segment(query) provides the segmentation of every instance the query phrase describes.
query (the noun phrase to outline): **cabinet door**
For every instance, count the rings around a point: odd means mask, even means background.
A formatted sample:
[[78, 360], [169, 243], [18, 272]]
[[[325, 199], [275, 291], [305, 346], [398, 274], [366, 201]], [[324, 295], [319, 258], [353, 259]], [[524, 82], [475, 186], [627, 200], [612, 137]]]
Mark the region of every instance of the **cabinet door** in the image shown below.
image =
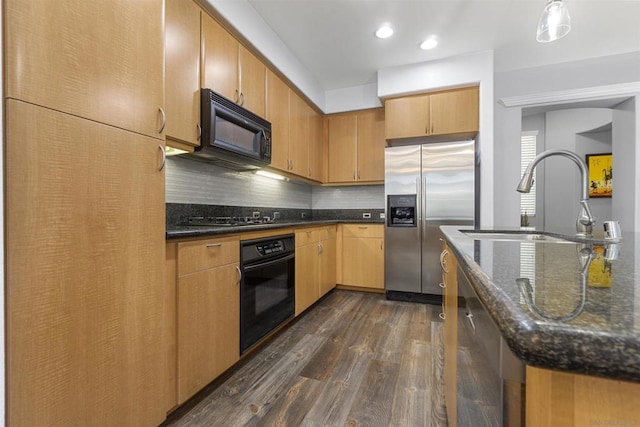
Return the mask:
[[444, 294], [444, 317], [444, 338], [445, 342], [444, 359], [444, 372], [445, 400], [449, 425], [453, 426], [457, 426], [457, 321], [458, 299], [457, 272], [457, 262], [450, 249], [445, 246], [441, 259], [443, 272]]
[[319, 265], [318, 248], [318, 243], [312, 243], [307, 245], [301, 246], [296, 248], [295, 269], [295, 315], [297, 316], [319, 299], [318, 272]]
[[329, 165], [328, 182], [352, 182], [356, 180], [356, 154], [357, 132], [357, 118], [355, 114], [330, 116], [328, 119], [328, 159]]
[[279, 169], [283, 171], [288, 171], [289, 163], [289, 128], [290, 124], [289, 115], [289, 95], [290, 89], [281, 79], [270, 70], [267, 70], [267, 88], [266, 111], [266, 119], [272, 123], [272, 152], [271, 167]]
[[357, 116], [357, 177], [358, 181], [384, 181], [384, 152], [385, 148], [384, 125], [384, 109], [371, 110], [359, 112]]
[[385, 100], [385, 135], [386, 139], [414, 137], [425, 136], [430, 134], [430, 108], [429, 95], [419, 95], [407, 97]]
[[308, 138], [309, 134], [308, 107], [305, 101], [299, 96], [292, 91], [290, 94], [290, 140], [289, 149], [290, 167], [289, 171], [295, 174], [306, 177], [308, 174], [309, 150], [309, 143]]
[[240, 45], [239, 50], [240, 84], [240, 104], [245, 108], [251, 111], [261, 117], [265, 116], [266, 75], [266, 66], [257, 57], [247, 50], [244, 46]]
[[384, 254], [383, 239], [373, 238], [358, 238], [344, 237], [343, 240], [343, 285], [362, 287], [384, 289]]
[[322, 134], [322, 117], [315, 111], [309, 107], [309, 170], [308, 177], [313, 180], [322, 182], [324, 177], [324, 166]]
[[319, 290], [320, 294], [319, 297], [323, 296], [335, 287], [337, 274], [336, 267], [336, 238], [319, 241], [320, 247], [319, 278]]
[[83, 0], [43, 1], [6, 0], [4, 5], [5, 41], [6, 56], [5, 61], [6, 97], [21, 100], [164, 140], [164, 134], [160, 133], [164, 100], [164, 73], [163, 0], [135, 1], [89, 1]]
[[463, 89], [447, 92], [436, 93], [431, 95], [431, 122], [432, 124], [431, 133], [436, 135], [469, 132], [477, 132], [479, 129], [479, 91], [477, 87]]
[[181, 404], [235, 363], [239, 358], [240, 337], [239, 322], [240, 316], [239, 312], [240, 300], [238, 278], [238, 262], [180, 277], [178, 281], [178, 399]]
[[165, 419], [166, 368], [163, 323], [165, 239], [164, 172], [159, 171], [162, 141], [20, 101], [8, 100], [6, 104], [6, 330], [8, 424], [16, 426], [54, 425], [95, 425], [97, 419], [104, 424], [130, 426], [157, 425]]
[[201, 14], [201, 19], [202, 33], [201, 37], [202, 49], [202, 87], [211, 89], [216, 92], [233, 101], [237, 102], [239, 98], [239, 80], [238, 63], [239, 45], [238, 41], [209, 15], [203, 11]]
[[200, 8], [192, 0], [166, 0], [165, 5], [165, 64], [166, 82], [165, 86], [167, 123], [165, 130], [167, 137], [194, 146], [199, 146], [200, 100]]

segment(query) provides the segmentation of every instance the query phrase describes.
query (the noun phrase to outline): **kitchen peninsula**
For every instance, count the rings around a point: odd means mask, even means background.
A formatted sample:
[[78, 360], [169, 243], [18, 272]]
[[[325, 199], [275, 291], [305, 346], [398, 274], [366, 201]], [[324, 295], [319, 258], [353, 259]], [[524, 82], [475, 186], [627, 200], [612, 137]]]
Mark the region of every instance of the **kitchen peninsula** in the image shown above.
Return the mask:
[[[447, 250], [455, 256], [447, 258], [449, 272], [459, 264], [458, 277], [463, 274], [511, 350], [526, 366], [526, 425], [619, 425], [615, 424], [596, 424], [611, 422], [640, 424], [640, 287], [637, 243], [640, 237], [637, 233], [625, 233], [622, 242], [612, 247], [602, 240], [576, 242], [563, 240], [553, 241], [554, 237], [576, 239], [571, 231], [552, 232], [548, 240], [492, 239], [488, 232], [485, 239], [479, 231], [470, 237], [457, 227], [443, 227]], [[529, 230], [510, 230], [509, 233], [541, 233]]]

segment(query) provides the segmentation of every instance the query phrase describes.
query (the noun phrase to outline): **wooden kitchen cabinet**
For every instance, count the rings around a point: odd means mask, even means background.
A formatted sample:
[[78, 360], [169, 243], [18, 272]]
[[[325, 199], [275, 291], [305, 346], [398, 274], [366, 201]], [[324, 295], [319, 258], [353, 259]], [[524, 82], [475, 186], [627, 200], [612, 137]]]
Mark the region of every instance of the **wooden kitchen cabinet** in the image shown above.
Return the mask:
[[[192, 0], [165, 0], [165, 89], [167, 121], [165, 131], [168, 145], [184, 144], [191, 146], [200, 146], [200, 66], [201, 8]], [[179, 145], [176, 148], [184, 148]]]
[[289, 171], [290, 117], [290, 90], [286, 83], [281, 79], [272, 71], [267, 68], [267, 85], [266, 118], [272, 125], [272, 150], [271, 167], [287, 172]]
[[160, 170], [163, 141], [10, 98], [6, 103], [6, 176], [6, 298], [7, 424], [14, 426], [57, 425], [118, 425], [127, 426], [158, 425], [166, 418], [166, 338], [163, 331], [165, 287], [165, 225], [164, 172]]
[[309, 169], [308, 178], [315, 181], [320, 182], [326, 181], [324, 167], [324, 155], [322, 134], [323, 130], [323, 120], [322, 116], [310, 107], [308, 108], [309, 132], [309, 137], [308, 141], [309, 145], [309, 160], [308, 158]]
[[380, 109], [359, 111], [355, 113], [345, 113], [327, 116], [328, 138], [328, 183], [379, 182], [384, 180], [384, 110]]
[[327, 226], [323, 227], [307, 228], [296, 230], [296, 302], [295, 315], [297, 316], [309, 307], [325, 294], [335, 287], [336, 283], [336, 226]]
[[380, 224], [343, 224], [342, 229], [342, 272], [340, 285], [376, 289], [384, 289], [384, 226]]
[[164, 43], [163, 0], [104, 2], [75, 0], [40, 2], [36, 1], [6, 0], [4, 6], [5, 40], [5, 94], [7, 98], [17, 99], [141, 134], [164, 140], [163, 126], [164, 118]]
[[301, 97], [291, 90], [290, 95], [290, 131], [289, 154], [290, 163], [289, 172], [304, 177], [308, 177], [309, 159], [309, 138], [310, 134], [309, 127], [309, 112], [310, 108], [302, 97]]
[[201, 37], [202, 49], [202, 87], [209, 88], [251, 111], [261, 117], [265, 117], [266, 71], [266, 66], [223, 27], [209, 15], [203, 11], [201, 17], [202, 33]]
[[465, 137], [470, 137], [479, 131], [479, 88], [475, 86], [466, 88], [389, 99], [385, 100], [385, 139], [391, 139], [459, 134]]
[[441, 262], [444, 291], [443, 311], [444, 321], [444, 340], [445, 344], [444, 353], [444, 382], [445, 400], [447, 415], [449, 426], [454, 427], [457, 425], [457, 337], [458, 333], [457, 328], [458, 293], [457, 276], [457, 261], [450, 248], [445, 244], [443, 247], [443, 252], [441, 256]]
[[183, 403], [239, 360], [240, 354], [240, 340], [239, 237], [224, 238], [193, 241], [178, 244], [177, 325], [178, 403]]

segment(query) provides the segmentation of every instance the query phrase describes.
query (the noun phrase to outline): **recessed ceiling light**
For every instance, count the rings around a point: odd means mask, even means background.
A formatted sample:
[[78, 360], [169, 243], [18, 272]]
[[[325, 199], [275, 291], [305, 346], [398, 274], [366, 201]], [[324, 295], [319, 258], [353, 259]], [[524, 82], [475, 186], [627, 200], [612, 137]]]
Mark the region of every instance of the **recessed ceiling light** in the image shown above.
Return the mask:
[[435, 37], [430, 37], [421, 43], [420, 48], [424, 50], [427, 50], [435, 48], [438, 44], [438, 42]]
[[393, 29], [388, 25], [386, 24], [382, 26], [375, 32], [376, 37], [383, 39], [391, 37], [393, 34]]

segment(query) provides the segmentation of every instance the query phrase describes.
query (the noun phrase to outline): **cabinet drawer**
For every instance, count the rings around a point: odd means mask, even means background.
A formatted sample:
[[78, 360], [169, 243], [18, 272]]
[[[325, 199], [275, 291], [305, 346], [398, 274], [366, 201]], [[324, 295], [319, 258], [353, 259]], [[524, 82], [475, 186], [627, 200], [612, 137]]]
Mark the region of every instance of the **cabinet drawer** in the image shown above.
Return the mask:
[[233, 237], [231, 238], [224, 238], [201, 240], [192, 242], [178, 243], [178, 275], [181, 276], [195, 272], [235, 262], [239, 262], [239, 237]]
[[304, 229], [296, 230], [295, 237], [296, 247], [304, 246], [310, 243], [318, 242], [319, 240], [320, 232], [318, 228], [308, 228]]
[[344, 224], [342, 229], [343, 237], [349, 237], [372, 238], [384, 238], [384, 226], [380, 224]]

